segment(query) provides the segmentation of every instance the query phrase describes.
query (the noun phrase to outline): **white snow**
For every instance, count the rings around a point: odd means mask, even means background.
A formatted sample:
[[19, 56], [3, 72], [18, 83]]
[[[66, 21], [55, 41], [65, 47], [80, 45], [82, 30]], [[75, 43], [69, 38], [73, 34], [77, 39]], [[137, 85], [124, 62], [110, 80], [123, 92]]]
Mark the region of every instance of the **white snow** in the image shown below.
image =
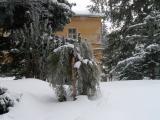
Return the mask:
[[84, 59], [82, 62], [85, 64], [88, 64], [89, 60], [88, 59]]
[[71, 9], [70, 6], [66, 5], [67, 4], [57, 2], [57, 5], [61, 6], [62, 8], [70, 10]]
[[137, 28], [142, 26], [146, 24], [146, 22], [142, 23], [140, 23], [133, 25], [129, 26], [129, 28], [127, 29]]
[[160, 46], [157, 44], [152, 44], [150, 45], [145, 49], [149, 51], [150, 51], [150, 52], [154, 50], [155, 51], [160, 51]]
[[63, 48], [72, 48], [73, 50], [74, 46], [73, 44], [69, 44], [68, 42], [68, 44], [61, 46], [55, 49], [54, 50], [55, 53], [59, 51]]
[[74, 11], [76, 17], [77, 16], [83, 16], [96, 17], [104, 17], [104, 14], [100, 13], [91, 13], [90, 11], [80, 10], [78, 11]]
[[79, 69], [81, 65], [81, 62], [79, 61], [75, 63], [74, 68], [75, 68]]
[[75, 68], [79, 69], [82, 63], [86, 64], [90, 63], [88, 64], [93, 65], [93, 61], [86, 59], [85, 59], [81, 61], [77, 61], [74, 65], [74, 69]]
[[136, 56], [128, 58], [124, 60], [118, 62], [117, 66], [123, 66], [127, 64], [132, 64], [133, 62], [142, 60], [143, 54], [140, 56]]
[[0, 120], [160, 120], [160, 114], [159, 116], [160, 106], [160, 97], [159, 93], [160, 89], [160, 81], [156, 80], [127, 81], [114, 82], [102, 83], [100, 84], [101, 90], [101, 97], [97, 99], [93, 100], [89, 100], [86, 96], [78, 96], [78, 99], [75, 101], [69, 101], [61, 103], [57, 102], [57, 100], [55, 96], [54, 91], [47, 82], [40, 81], [40, 80], [31, 79], [15, 80], [17, 81], [10, 80], [10, 78], [4, 79], [6, 78], [0, 79], [0, 86], [6, 87], [11, 91], [15, 93], [22, 93], [21, 101], [11, 108], [9, 113], [0, 116]]
[[146, 38], [149, 36], [136, 35], [132, 35], [130, 36], [126, 36], [126, 38], [143, 38], [141, 37]]
[[83, 57], [78, 53], [77, 52], [77, 56], [80, 61], [84, 60], [83, 59]]
[[88, 62], [90, 63], [88, 64], [93, 65], [93, 62], [91, 61]]

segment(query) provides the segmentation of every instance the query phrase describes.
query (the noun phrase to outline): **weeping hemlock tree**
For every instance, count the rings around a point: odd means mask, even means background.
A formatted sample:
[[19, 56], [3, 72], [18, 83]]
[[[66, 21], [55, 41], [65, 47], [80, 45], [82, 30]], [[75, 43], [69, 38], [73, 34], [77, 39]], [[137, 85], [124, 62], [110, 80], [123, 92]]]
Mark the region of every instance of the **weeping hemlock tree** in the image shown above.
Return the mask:
[[57, 94], [59, 101], [65, 101], [67, 96], [66, 94], [65, 85], [69, 85], [69, 86], [71, 89], [73, 99], [75, 100], [77, 98], [75, 98], [77, 94], [82, 95], [94, 96], [95, 95], [98, 88], [98, 82], [100, 79], [100, 73], [98, 67], [93, 58], [92, 53], [89, 48], [88, 44], [85, 42], [71, 41], [67, 41], [67, 42], [61, 45], [57, 48], [54, 51], [48, 58], [49, 62], [49, 72], [49, 80], [52, 86], [55, 87], [56, 87]]
[[5, 1], [0, 1], [0, 12], [1, 16], [0, 21], [0, 27], [3, 28], [3, 33], [8, 32], [10, 33], [9, 37], [11, 38], [12, 44], [8, 51], [10, 51], [8, 52], [14, 51], [14, 61], [12, 65], [11, 64], [12, 69], [9, 71], [11, 75], [17, 75], [29, 77], [34, 77], [45, 80], [46, 78], [46, 71], [47, 61], [46, 59], [51, 49], [53, 49], [53, 45], [51, 42], [52, 39], [51, 34], [56, 31], [62, 29], [64, 25], [70, 21], [70, 17], [72, 16], [71, 7], [69, 3], [67, 1], [63, 0], [9, 0], [3, 0]]

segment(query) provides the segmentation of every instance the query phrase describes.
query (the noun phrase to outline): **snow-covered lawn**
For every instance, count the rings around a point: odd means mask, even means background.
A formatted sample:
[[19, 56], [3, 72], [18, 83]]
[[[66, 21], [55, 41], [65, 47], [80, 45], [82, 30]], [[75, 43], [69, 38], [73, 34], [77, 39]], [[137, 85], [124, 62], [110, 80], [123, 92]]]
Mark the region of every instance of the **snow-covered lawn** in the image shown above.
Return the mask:
[[0, 120], [160, 120], [160, 93], [159, 95], [160, 89], [160, 81], [156, 80], [152, 81], [153, 80], [135, 81], [125, 81], [117, 82], [101, 83], [101, 97], [95, 100], [88, 100], [86, 96], [79, 96], [76, 101], [69, 101], [61, 103], [57, 102], [54, 92], [48, 83], [39, 80], [29, 79], [20, 80], [14, 81], [9, 78], [0, 78], [0, 86], [7, 87], [12, 94], [18, 94], [22, 95], [21, 97], [21, 101], [11, 108], [9, 113], [0, 116]]

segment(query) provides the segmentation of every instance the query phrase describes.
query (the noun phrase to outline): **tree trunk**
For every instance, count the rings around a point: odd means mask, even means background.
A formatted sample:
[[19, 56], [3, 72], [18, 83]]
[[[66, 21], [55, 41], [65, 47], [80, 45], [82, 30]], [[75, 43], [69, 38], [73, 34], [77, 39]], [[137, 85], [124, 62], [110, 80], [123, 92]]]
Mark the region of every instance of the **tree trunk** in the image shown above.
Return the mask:
[[75, 62], [75, 59], [73, 54], [70, 55], [70, 61], [71, 59], [70, 63], [71, 61], [70, 65], [71, 63], [71, 77], [73, 90], [72, 97], [73, 95], [73, 100], [76, 100], [76, 93], [77, 95], [76, 88], [76, 83], [75, 70], [74, 66]]

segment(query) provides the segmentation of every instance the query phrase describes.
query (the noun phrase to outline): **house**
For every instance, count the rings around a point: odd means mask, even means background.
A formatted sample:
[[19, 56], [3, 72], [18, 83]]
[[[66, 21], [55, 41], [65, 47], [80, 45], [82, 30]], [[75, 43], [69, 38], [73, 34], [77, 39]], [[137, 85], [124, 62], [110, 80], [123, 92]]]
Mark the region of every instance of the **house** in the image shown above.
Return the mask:
[[95, 57], [97, 61], [97, 62], [101, 62], [100, 61], [102, 57], [102, 44], [101, 40], [102, 24], [102, 17], [104, 17], [100, 14], [94, 14], [90, 13], [86, 12], [88, 13], [77, 13], [71, 18], [71, 22], [64, 27], [63, 31], [60, 31], [56, 33], [56, 35], [70, 38], [77, 39], [80, 34], [80, 36], [82, 39], [83, 40], [87, 40], [87, 41], [90, 45]]

